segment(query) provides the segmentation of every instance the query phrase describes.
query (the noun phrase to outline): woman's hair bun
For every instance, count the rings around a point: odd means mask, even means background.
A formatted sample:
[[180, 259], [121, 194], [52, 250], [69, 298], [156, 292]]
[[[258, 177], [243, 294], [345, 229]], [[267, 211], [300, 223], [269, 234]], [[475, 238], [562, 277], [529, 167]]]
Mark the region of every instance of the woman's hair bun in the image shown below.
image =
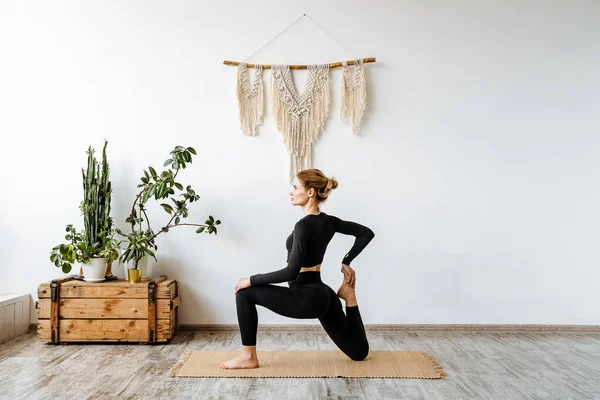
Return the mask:
[[336, 179], [332, 177], [333, 178], [327, 178], [325, 187], [324, 187], [318, 191], [318, 195], [322, 197], [323, 198], [327, 198], [331, 190], [335, 189], [338, 187], [338, 183]]
[[328, 178], [328, 182], [327, 185], [328, 189], [336, 189], [338, 186], [338, 182], [336, 179], [332, 177], [333, 178]]

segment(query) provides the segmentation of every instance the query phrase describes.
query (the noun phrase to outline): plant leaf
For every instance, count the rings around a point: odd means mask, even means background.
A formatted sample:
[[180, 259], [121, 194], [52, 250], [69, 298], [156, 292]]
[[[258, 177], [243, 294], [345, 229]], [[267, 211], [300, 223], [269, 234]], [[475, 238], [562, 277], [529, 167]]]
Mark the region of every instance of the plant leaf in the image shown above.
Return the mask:
[[163, 203], [161, 204], [160, 204], [165, 210], [167, 213], [171, 214], [173, 211], [172, 207], [169, 204]]
[[145, 247], [143, 248], [144, 252], [145, 252], [153, 257], [155, 257], [155, 254], [149, 249]]
[[66, 274], [68, 274], [71, 270], [72, 268], [70, 264], [66, 262], [62, 264], [62, 272]]

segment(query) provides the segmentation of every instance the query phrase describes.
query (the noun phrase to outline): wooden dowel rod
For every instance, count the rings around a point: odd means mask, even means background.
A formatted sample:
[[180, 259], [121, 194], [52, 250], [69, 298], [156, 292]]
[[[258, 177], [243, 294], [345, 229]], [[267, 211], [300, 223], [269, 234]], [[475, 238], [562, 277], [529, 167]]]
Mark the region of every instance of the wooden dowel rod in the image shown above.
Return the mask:
[[[225, 60], [222, 64], [234, 66], [239, 66], [240, 62], [232, 61]], [[306, 65], [290, 65], [289, 68], [292, 69], [306, 69], [309, 67]], [[370, 58], [363, 58], [363, 63], [373, 63], [377, 61], [375, 57]], [[342, 66], [342, 62], [337, 62], [329, 64], [329, 68], [334, 68]], [[262, 65], [262, 69], [271, 69], [272, 65]], [[257, 64], [247, 64], [247, 68], [255, 68]], [[354, 60], [347, 61], [347, 65], [354, 65]]]

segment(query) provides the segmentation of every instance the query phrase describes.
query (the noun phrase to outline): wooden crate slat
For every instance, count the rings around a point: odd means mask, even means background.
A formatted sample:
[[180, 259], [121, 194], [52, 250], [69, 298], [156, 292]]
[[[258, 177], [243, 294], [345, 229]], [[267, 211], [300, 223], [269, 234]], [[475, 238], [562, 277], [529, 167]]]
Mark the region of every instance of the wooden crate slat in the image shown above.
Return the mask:
[[[123, 288], [110, 286], [100, 287], [91, 287], [80, 286], [76, 287], [61, 287], [60, 292], [60, 298], [105, 298], [109, 297], [114, 298], [140, 298], [145, 299], [147, 296], [147, 287], [141, 287]], [[49, 290], [47, 291], [43, 287], [38, 290], [38, 299], [50, 298]]]
[[[64, 278], [70, 280], [61, 282], [61, 286], [67, 287], [71, 287], [78, 286], [83, 284], [89, 287], [99, 287], [114, 286], [126, 288], [139, 286], [140, 287], [146, 287], [150, 280], [154, 280], [158, 284], [167, 286], [176, 279], [169, 279], [162, 276], [161, 277], [151, 278], [143, 278], [141, 283], [129, 283], [128, 280], [122, 278], [110, 281], [100, 282], [89, 282], [78, 280], [71, 278]], [[46, 282], [41, 284], [40, 286], [48, 286], [50, 282]]]
[[[96, 298], [116, 297], [117, 298], [147, 298], [147, 282], [143, 282], [139, 284], [130, 284], [126, 281], [118, 280], [103, 283], [85, 282], [74, 280], [60, 284], [60, 298], [73, 298], [77, 297]], [[171, 298], [171, 289], [174, 279], [170, 279], [157, 284], [157, 298]], [[50, 283], [43, 283], [38, 288], [38, 299], [50, 298]]]
[[157, 298], [171, 298], [175, 297], [174, 294], [174, 289], [173, 289], [177, 281], [174, 279], [170, 279], [162, 282], [157, 285]]
[[[148, 308], [146, 299], [106, 299], [96, 298], [92, 299], [72, 298], [64, 298], [60, 300], [59, 309], [59, 318], [73, 319], [82, 318], [87, 319], [116, 318], [137, 319], [141, 318], [146, 319]], [[156, 316], [157, 319], [169, 319], [172, 314], [170, 306], [170, 300], [166, 299], [157, 299]], [[50, 318], [50, 309], [51, 303], [50, 299], [40, 299], [38, 303], [38, 319], [46, 319]]]
[[[81, 319], [75, 320], [63, 319], [59, 321], [59, 341], [63, 342], [72, 341], [126, 341], [143, 342], [147, 341], [148, 333], [148, 324], [147, 320], [129, 320], [125, 319], [107, 320], [87, 320]], [[40, 320], [38, 323], [38, 337], [41, 342], [51, 342], [50, 327], [50, 320]], [[157, 340], [167, 341], [169, 338], [170, 329], [169, 324], [169, 320], [157, 320]]]
[[181, 301], [181, 297], [179, 291], [179, 282], [175, 281], [172, 286], [171, 293], [172, 298], [171, 303], [170, 323], [171, 331], [171, 336], [173, 336], [175, 331], [179, 329], [179, 317], [178, 319], [179, 306]]
[[60, 300], [59, 292], [59, 285], [56, 280], [50, 283], [51, 302], [50, 305], [50, 335], [52, 343], [58, 340], [59, 329], [58, 320], [59, 319], [58, 312], [58, 308]]
[[152, 280], [148, 285], [148, 299], [147, 304], [148, 316], [147, 320], [149, 336], [148, 334], [148, 341], [153, 342], [157, 340], [156, 315], [156, 286]]
[[173, 331], [169, 320], [157, 320], [157, 341], [165, 340], [165, 339], [174, 337], [173, 336]]

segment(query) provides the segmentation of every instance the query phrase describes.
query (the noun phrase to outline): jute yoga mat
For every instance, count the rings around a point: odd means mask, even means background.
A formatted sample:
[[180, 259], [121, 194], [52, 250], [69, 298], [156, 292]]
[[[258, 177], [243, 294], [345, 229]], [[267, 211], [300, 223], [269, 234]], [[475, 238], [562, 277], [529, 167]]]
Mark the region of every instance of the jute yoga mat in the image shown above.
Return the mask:
[[403, 378], [434, 379], [447, 378], [447, 374], [434, 357], [419, 351], [370, 351], [366, 359], [359, 361], [354, 361], [338, 350], [315, 350], [305, 351], [301, 350], [281, 351], [258, 351], [259, 363], [259, 368], [251, 369], [220, 369], [217, 364], [240, 355], [239, 351], [223, 351], [197, 350], [183, 353], [180, 359], [170, 371], [170, 377], [271, 377], [275, 378], [290, 377], [352, 377], [375, 378]]

